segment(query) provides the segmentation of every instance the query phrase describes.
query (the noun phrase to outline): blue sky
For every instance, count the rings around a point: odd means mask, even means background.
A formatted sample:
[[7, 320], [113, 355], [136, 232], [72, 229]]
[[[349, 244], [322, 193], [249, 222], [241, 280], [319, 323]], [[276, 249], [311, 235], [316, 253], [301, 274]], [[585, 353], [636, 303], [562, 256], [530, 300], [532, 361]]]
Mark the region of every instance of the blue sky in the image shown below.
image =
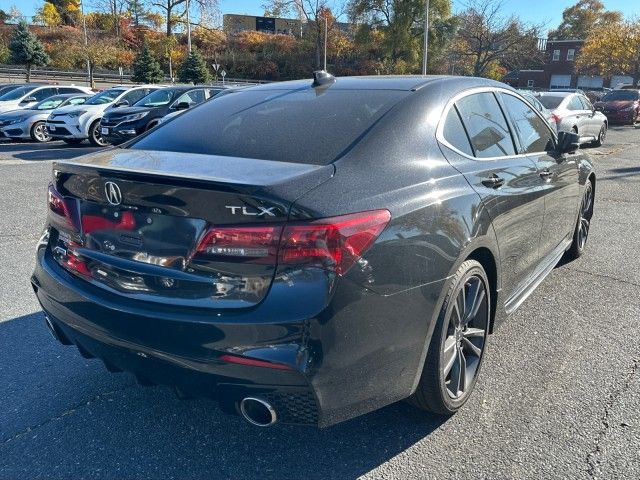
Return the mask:
[[[546, 23], [550, 29], [560, 23], [562, 10], [577, 0], [503, 0], [505, 15], [516, 14], [524, 20], [535, 23]], [[219, 0], [222, 13], [243, 13], [255, 15], [260, 15], [264, 12], [261, 7], [263, 0]], [[640, 18], [640, 0], [604, 0], [604, 4], [608, 9], [621, 11], [628, 17], [636, 16]], [[0, 9], [7, 11], [12, 5], [16, 5], [26, 16], [32, 16], [37, 8], [42, 5], [43, 0], [0, 0]], [[454, 0], [454, 11], [464, 4], [464, 0]], [[92, 0], [85, 0], [85, 6], [91, 6]]]

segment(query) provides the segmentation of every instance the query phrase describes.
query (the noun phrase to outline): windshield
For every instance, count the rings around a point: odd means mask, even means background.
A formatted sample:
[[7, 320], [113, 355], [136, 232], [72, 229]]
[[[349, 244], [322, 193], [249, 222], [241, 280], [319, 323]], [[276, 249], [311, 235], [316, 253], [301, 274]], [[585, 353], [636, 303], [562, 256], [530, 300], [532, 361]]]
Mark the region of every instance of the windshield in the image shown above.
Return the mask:
[[130, 148], [204, 154], [322, 165], [331, 163], [360, 138], [378, 120], [401, 99], [407, 95], [407, 91], [387, 90], [329, 90], [322, 93], [311, 88], [291, 91], [276, 90], [242, 91], [235, 94], [218, 97], [214, 102], [206, 102], [186, 115], [182, 115], [140, 139]]
[[15, 100], [19, 99], [31, 91], [35, 88], [32, 86], [24, 86], [15, 89], [1, 96], [0, 97], [0, 101]]
[[169, 104], [175, 94], [175, 91], [170, 89], [159, 89], [141, 99], [141, 100], [134, 104], [136, 106], [153, 108], [154, 107], [164, 106]]
[[637, 91], [629, 90], [615, 90], [617, 91], [612, 91], [608, 93], [602, 97], [601, 101], [631, 101], [639, 99], [639, 94]]
[[537, 99], [548, 109], [556, 109], [560, 104], [566, 97], [564, 96], [541, 96]]
[[59, 106], [67, 97], [63, 96], [54, 96], [46, 99], [38, 103], [30, 108], [33, 110], [48, 110], [53, 109]]
[[9, 85], [1, 87], [0, 88], [0, 96], [1, 96], [9, 92], [18, 88], [19, 88], [19, 85]]
[[97, 105], [108, 104], [112, 102], [120, 95], [124, 92], [124, 90], [118, 89], [110, 89], [99, 93], [95, 95], [85, 102], [86, 105]]

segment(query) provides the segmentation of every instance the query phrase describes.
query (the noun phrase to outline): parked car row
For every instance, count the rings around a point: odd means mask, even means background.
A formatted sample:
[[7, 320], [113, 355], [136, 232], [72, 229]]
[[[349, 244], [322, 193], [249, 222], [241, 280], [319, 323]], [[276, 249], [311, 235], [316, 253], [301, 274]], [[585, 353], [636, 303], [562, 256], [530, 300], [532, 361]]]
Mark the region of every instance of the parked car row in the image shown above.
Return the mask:
[[122, 143], [156, 126], [165, 115], [175, 115], [207, 100], [229, 87], [214, 86], [176, 86], [154, 85], [117, 86], [95, 93], [87, 87], [32, 84], [0, 85], [0, 137], [46, 142], [52, 139], [61, 140], [69, 144], [78, 144], [86, 140], [95, 147]]

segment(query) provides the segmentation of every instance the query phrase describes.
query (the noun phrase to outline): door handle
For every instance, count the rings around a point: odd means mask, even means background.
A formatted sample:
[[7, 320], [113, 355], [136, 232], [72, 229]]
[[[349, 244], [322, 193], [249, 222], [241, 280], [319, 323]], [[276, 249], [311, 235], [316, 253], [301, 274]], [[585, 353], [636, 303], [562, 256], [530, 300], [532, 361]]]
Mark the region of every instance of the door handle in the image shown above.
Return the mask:
[[541, 172], [540, 173], [540, 177], [541, 177], [546, 180], [548, 180], [553, 176], [553, 172], [552, 172], [547, 169]]
[[504, 183], [505, 179], [494, 174], [492, 176], [486, 179], [481, 182], [484, 186], [491, 188], [497, 188], [501, 187]]

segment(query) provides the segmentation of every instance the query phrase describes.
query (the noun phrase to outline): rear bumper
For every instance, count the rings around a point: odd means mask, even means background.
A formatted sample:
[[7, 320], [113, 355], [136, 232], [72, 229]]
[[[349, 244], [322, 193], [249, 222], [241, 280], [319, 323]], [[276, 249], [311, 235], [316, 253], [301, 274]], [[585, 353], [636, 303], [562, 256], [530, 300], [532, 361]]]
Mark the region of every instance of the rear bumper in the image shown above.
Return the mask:
[[[142, 384], [161, 384], [175, 386], [178, 392], [217, 399], [228, 412], [245, 396], [258, 396], [273, 402], [281, 422], [326, 426], [363, 414], [407, 397], [415, 390], [432, 328], [432, 318], [442, 285], [441, 281], [387, 297], [372, 293], [345, 281], [330, 295], [322, 278], [310, 279], [307, 271], [302, 288], [295, 288], [296, 279], [291, 275], [280, 285], [276, 280], [266, 299], [256, 307], [229, 312], [209, 310], [187, 310], [128, 300], [105, 291], [71, 275], [61, 268], [41, 245], [32, 281], [38, 300], [56, 328], [85, 355], [101, 358], [110, 370], [132, 372]], [[218, 358], [223, 354], [237, 354], [286, 365], [291, 369], [286, 370], [225, 363]], [[403, 328], [398, 328], [398, 312], [401, 308]]]

